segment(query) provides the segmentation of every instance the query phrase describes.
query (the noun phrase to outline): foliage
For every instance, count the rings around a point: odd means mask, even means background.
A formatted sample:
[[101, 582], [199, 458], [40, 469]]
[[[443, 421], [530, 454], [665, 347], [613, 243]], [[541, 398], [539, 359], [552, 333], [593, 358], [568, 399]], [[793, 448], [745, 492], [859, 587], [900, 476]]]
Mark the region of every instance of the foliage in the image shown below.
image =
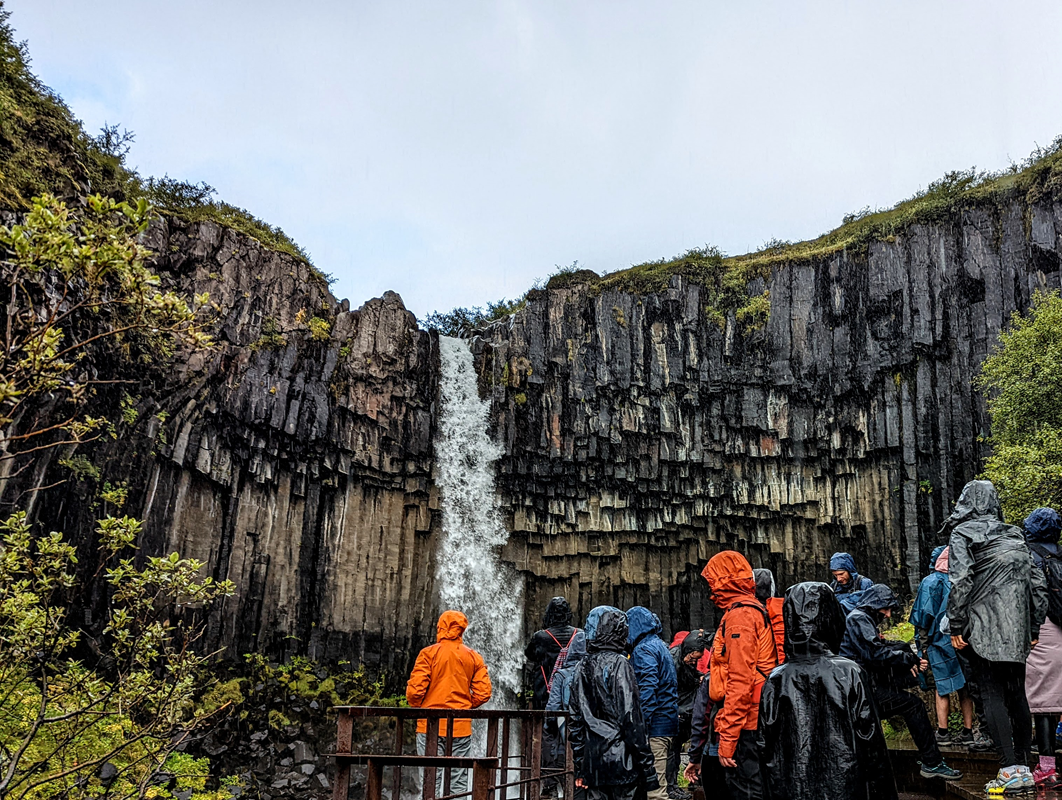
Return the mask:
[[167, 787], [201, 789], [206, 764], [177, 754], [177, 750], [214, 712], [195, 708], [192, 701], [202, 685], [207, 656], [193, 650], [202, 633], [201, 615], [214, 601], [232, 593], [232, 584], [199, 577], [203, 563], [176, 555], [146, 558], [140, 568], [129, 554], [140, 531], [140, 523], [128, 517], [100, 519], [97, 532], [101, 549], [95, 574], [102, 575], [110, 593], [109, 609], [100, 640], [92, 640], [68, 622], [67, 607], [76, 592], [76, 550], [58, 533], [34, 535], [23, 511], [0, 523], [0, 731], [0, 798], [90, 797], [108, 793], [112, 797], [170, 797]]
[[[211, 345], [197, 318], [210, 299], [205, 293], [189, 303], [182, 295], [161, 289], [159, 279], [144, 263], [151, 253], [137, 240], [148, 224], [150, 211], [145, 200], [132, 205], [90, 195], [85, 208], [76, 213], [50, 195], [38, 198], [22, 224], [0, 228], [0, 289], [8, 301], [0, 364], [0, 471], [8, 479], [33, 466], [42, 451], [56, 447], [72, 448], [113, 429], [113, 422], [89, 414], [96, 393], [114, 383], [137, 382], [144, 366], [172, 356], [177, 346], [204, 347]], [[94, 469], [72, 454], [62, 461], [80, 478]], [[95, 367], [105, 361], [115, 366], [113, 375], [100, 380]]]
[[423, 327], [428, 330], [433, 330], [442, 335], [454, 337], [466, 336], [473, 330], [508, 316], [525, 307], [527, 300], [527, 294], [520, 298], [512, 300], [502, 299], [496, 302], [488, 302], [486, 309], [478, 306], [469, 308], [461, 307], [455, 308], [448, 312], [435, 311], [427, 315], [423, 321]]
[[988, 408], [992, 419], [991, 436], [994, 454], [986, 461], [984, 476], [996, 484], [1007, 520], [1018, 523], [1037, 506], [1062, 507], [1062, 298], [1057, 291], [1034, 294], [1032, 307], [1026, 315], [1014, 313], [1009, 330], [1001, 331], [999, 344], [983, 364], [975, 383], [988, 394]]
[[[213, 221], [258, 239], [264, 246], [310, 263], [309, 255], [279, 228], [267, 224], [245, 210], [213, 199], [214, 189], [204, 183], [186, 183], [168, 177], [142, 179], [125, 161], [136, 135], [115, 125], [105, 125], [97, 136], [88, 136], [65, 104], [30, 72], [26, 45], [17, 43], [0, 0], [0, 209], [29, 210], [33, 198], [50, 193], [65, 197], [95, 192], [115, 200], [132, 202], [142, 198], [186, 221]], [[315, 270], [316, 277], [329, 282], [330, 277]]]

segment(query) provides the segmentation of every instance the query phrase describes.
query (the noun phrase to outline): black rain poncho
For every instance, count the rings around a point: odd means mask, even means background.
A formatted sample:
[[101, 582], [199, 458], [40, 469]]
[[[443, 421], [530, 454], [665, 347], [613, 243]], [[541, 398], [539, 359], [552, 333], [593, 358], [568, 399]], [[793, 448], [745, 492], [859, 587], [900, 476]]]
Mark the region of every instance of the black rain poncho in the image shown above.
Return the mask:
[[762, 691], [759, 722], [767, 797], [773, 800], [822, 798], [826, 800], [887, 800], [897, 797], [886, 746], [864, 671], [852, 660], [835, 655], [845, 631], [845, 618], [839, 602], [828, 584], [808, 581], [788, 589], [783, 609], [786, 661], [772, 671]]
[[607, 607], [597, 616], [593, 610], [590, 617], [596, 617], [596, 625], [588, 627], [592, 636], [587, 643], [588, 654], [581, 662], [573, 678], [570, 703], [569, 735], [575, 766], [575, 775], [591, 787], [630, 785], [644, 779], [649, 787], [658, 785], [654, 764], [639, 703], [639, 690], [634, 670], [626, 656], [628, 625], [626, 615], [618, 609]]
[[1046, 583], [1042, 571], [1035, 568], [1021, 529], [1004, 523], [995, 487], [988, 481], [972, 481], [966, 485], [942, 531], [950, 535], [949, 575], [952, 588], [948, 599], [947, 608], [951, 635], [961, 635], [979, 656], [993, 662], [1025, 663], [1046, 615], [1047, 601]]
[[571, 625], [572, 613], [568, 600], [559, 596], [551, 599], [544, 614], [543, 629], [534, 633], [525, 649], [525, 656], [532, 666], [533, 708], [544, 709], [549, 696], [549, 683], [556, 660], [562, 648], [568, 645], [577, 629]]

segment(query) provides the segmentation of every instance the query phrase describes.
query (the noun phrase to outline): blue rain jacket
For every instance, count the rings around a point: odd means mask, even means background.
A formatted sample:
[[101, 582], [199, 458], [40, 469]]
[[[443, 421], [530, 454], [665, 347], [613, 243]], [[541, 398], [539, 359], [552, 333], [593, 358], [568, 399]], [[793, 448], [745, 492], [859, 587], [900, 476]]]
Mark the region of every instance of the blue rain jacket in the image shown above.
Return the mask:
[[647, 608], [636, 606], [627, 611], [629, 631], [628, 645], [639, 688], [640, 703], [648, 737], [671, 737], [678, 735], [678, 699], [677, 676], [669, 648], [659, 636], [662, 629], [659, 619]]
[[965, 687], [965, 680], [958, 658], [951, 643], [950, 636], [940, 631], [940, 624], [947, 611], [947, 602], [951, 589], [949, 575], [935, 570], [935, 562], [946, 546], [941, 545], [933, 550], [930, 561], [930, 574], [922, 580], [910, 616], [910, 624], [927, 632], [927, 646], [925, 656], [929, 662], [936, 685], [937, 694], [942, 698]]
[[844, 570], [850, 573], [851, 579], [848, 584], [842, 585], [835, 579], [831, 580], [830, 585], [846, 614], [856, 609], [863, 592], [874, 584], [872, 580], [859, 574], [856, 570], [854, 558], [849, 553], [839, 552], [833, 554], [830, 560], [830, 570]]

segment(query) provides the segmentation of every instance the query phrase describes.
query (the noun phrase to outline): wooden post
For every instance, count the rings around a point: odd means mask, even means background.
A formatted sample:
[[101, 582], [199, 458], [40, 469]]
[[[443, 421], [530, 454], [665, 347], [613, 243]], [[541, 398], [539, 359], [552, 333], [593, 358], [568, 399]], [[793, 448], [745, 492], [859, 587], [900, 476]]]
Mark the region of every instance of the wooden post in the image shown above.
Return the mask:
[[489, 792], [490, 781], [492, 769], [480, 760], [476, 760], [473, 768], [471, 800], [487, 800]]
[[[395, 749], [395, 755], [402, 755], [404, 747], [404, 720], [400, 717], [396, 717], [396, 724]], [[392, 797], [396, 800], [401, 797], [402, 770], [401, 766], [397, 765], [393, 767], [392, 776]]]
[[[435, 719], [428, 719], [427, 724], [425, 755], [438, 756], [438, 727], [439, 721]], [[426, 767], [423, 771], [423, 781], [422, 794], [423, 800], [435, 800], [436, 794], [436, 767]]]
[[367, 763], [368, 769], [368, 776], [366, 794], [366, 800], [382, 800], [383, 766], [375, 760], [370, 758]]
[[528, 784], [528, 800], [539, 800], [541, 789], [541, 784], [539, 780], [541, 774], [543, 718], [537, 715], [529, 721], [531, 726], [530, 761], [530, 776], [533, 780]]
[[[487, 731], [487, 736], [486, 757], [494, 759], [497, 758], [498, 750], [498, 723], [497, 718], [493, 717], [488, 720]], [[488, 793], [488, 800], [495, 800], [495, 792], [492, 787]], [[491, 773], [495, 772], [492, 768]]]
[[[502, 750], [500, 780], [500, 785], [508, 784], [508, 772], [511, 730], [510, 729], [510, 717], [504, 716], [502, 726]], [[508, 788], [502, 788], [499, 800], [507, 800], [508, 796]]]
[[530, 760], [530, 741], [528, 722], [526, 718], [522, 718], [520, 722], [520, 734], [521, 738], [520, 755], [520, 800], [527, 800], [528, 783], [524, 782], [529, 764]]
[[[348, 711], [343, 710], [338, 712], [336, 754], [350, 754], [352, 742], [353, 719]], [[333, 788], [333, 800], [347, 800], [349, 791], [350, 765], [347, 760], [341, 758], [337, 760], [335, 782]]]
[[565, 800], [572, 800], [575, 795], [575, 787], [574, 760], [571, 746], [566, 737], [565, 750], [566, 754], [565, 761]]
[[[453, 740], [453, 728], [454, 720], [453, 716], [447, 716], [446, 720], [445, 737], [445, 756], [448, 757], [452, 756]], [[443, 797], [451, 795], [451, 776], [453, 770], [449, 767], [445, 767], [443, 773]]]

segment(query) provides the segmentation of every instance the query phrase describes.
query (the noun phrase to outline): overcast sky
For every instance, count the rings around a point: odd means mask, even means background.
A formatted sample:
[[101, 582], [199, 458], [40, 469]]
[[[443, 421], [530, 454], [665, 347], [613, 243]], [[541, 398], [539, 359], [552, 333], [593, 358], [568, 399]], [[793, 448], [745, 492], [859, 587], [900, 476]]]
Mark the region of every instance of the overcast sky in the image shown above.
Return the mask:
[[19, 39], [28, 39], [35, 73], [62, 96], [90, 131], [115, 122], [137, 133], [130, 161], [141, 173], [208, 182], [225, 199], [282, 228], [309, 251], [317, 266], [339, 279], [333, 290], [356, 305], [393, 288], [416, 314], [521, 295], [534, 280], [574, 261], [602, 273], [711, 243], [734, 255], [756, 249], [767, 239], [808, 239], [837, 226], [847, 211], [894, 204], [953, 168], [1003, 168], [1062, 133], [1061, 3], [1050, 0], [835, 2], [475, 2], [159, 0], [5, 0]]

